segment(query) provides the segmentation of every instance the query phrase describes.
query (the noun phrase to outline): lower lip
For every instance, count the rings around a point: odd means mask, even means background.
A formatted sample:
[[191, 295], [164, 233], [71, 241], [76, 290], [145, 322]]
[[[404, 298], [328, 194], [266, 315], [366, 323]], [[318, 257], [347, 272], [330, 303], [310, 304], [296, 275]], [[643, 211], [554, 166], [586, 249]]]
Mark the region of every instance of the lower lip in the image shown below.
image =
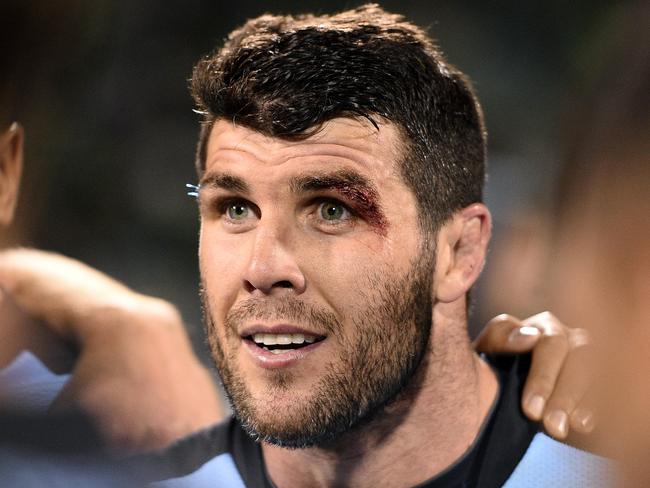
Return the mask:
[[295, 350], [290, 350], [284, 353], [276, 354], [257, 346], [255, 342], [248, 339], [243, 339], [243, 343], [246, 348], [253, 358], [256, 364], [267, 369], [275, 369], [286, 368], [294, 365], [303, 360], [322, 345], [325, 340], [322, 340]]

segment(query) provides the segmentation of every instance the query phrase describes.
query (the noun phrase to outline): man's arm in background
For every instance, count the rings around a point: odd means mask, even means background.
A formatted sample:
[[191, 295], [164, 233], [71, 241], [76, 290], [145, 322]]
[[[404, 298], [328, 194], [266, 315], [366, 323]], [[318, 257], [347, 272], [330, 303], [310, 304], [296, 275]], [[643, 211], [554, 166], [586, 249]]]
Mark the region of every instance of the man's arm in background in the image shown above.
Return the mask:
[[[137, 293], [105, 275], [77, 261], [52, 253], [26, 249], [17, 249], [0, 252], [0, 285], [15, 304], [32, 318], [40, 319], [48, 329], [42, 337], [38, 332], [38, 324], [22, 322], [31, 333], [23, 333], [14, 346], [37, 345], [35, 353], [56, 370], [65, 362], [47, 360], [53, 356], [64, 357], [61, 351], [71, 347], [78, 351], [71, 378], [55, 400], [53, 409], [80, 408], [93, 417], [110, 444], [120, 448], [144, 450], [162, 447], [181, 437], [219, 421], [224, 415], [217, 390], [210, 374], [199, 362], [193, 352], [178, 311], [169, 302]], [[53, 336], [60, 339], [59, 343], [51, 340]]]

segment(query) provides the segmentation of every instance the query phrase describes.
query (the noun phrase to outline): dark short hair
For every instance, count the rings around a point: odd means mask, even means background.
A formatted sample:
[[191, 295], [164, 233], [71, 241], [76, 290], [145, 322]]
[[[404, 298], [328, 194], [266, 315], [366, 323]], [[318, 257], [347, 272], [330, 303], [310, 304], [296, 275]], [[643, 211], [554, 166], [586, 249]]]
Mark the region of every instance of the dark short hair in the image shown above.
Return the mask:
[[310, 137], [327, 121], [337, 117], [359, 117], [368, 119], [377, 127], [376, 120], [385, 119], [396, 125], [401, 136], [403, 157], [399, 164], [402, 177], [415, 194], [419, 207], [420, 223], [424, 230], [435, 231], [454, 211], [481, 200], [485, 176], [486, 136], [481, 109], [468, 79], [445, 60], [440, 50], [424, 30], [375, 5], [367, 5], [334, 15], [262, 16], [251, 20], [230, 34], [223, 47], [201, 59], [195, 67], [191, 81], [191, 92], [202, 119], [196, 161], [199, 177], [204, 171], [208, 137], [216, 120], [226, 119], [269, 136], [292, 140]]

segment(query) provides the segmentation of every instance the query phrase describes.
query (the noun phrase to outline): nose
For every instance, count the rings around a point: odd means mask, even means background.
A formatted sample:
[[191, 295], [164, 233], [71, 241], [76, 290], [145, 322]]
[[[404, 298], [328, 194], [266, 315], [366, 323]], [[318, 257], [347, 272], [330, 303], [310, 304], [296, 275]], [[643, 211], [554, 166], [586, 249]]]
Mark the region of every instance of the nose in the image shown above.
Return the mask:
[[244, 288], [250, 293], [259, 292], [266, 295], [280, 293], [292, 292], [296, 294], [304, 293], [306, 284], [305, 278], [291, 250], [287, 248], [281, 229], [269, 229], [261, 226], [257, 229], [249, 262], [244, 274]]

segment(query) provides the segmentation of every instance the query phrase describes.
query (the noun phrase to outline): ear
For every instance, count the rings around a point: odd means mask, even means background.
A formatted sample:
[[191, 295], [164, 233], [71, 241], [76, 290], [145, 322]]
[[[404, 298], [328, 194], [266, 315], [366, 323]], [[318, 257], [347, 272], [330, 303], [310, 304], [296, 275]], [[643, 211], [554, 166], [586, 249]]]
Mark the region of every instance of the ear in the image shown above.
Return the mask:
[[18, 190], [23, 164], [23, 154], [24, 132], [22, 127], [17, 123], [13, 123], [7, 131], [0, 135], [0, 226], [6, 226], [12, 221], [18, 194]]
[[469, 290], [478, 278], [483, 268], [487, 252], [487, 248], [491, 235], [491, 214], [484, 204], [474, 204], [454, 214], [452, 218], [439, 230], [437, 242], [437, 257], [435, 275], [435, 291], [437, 300], [443, 302], [452, 302], [464, 296]]

